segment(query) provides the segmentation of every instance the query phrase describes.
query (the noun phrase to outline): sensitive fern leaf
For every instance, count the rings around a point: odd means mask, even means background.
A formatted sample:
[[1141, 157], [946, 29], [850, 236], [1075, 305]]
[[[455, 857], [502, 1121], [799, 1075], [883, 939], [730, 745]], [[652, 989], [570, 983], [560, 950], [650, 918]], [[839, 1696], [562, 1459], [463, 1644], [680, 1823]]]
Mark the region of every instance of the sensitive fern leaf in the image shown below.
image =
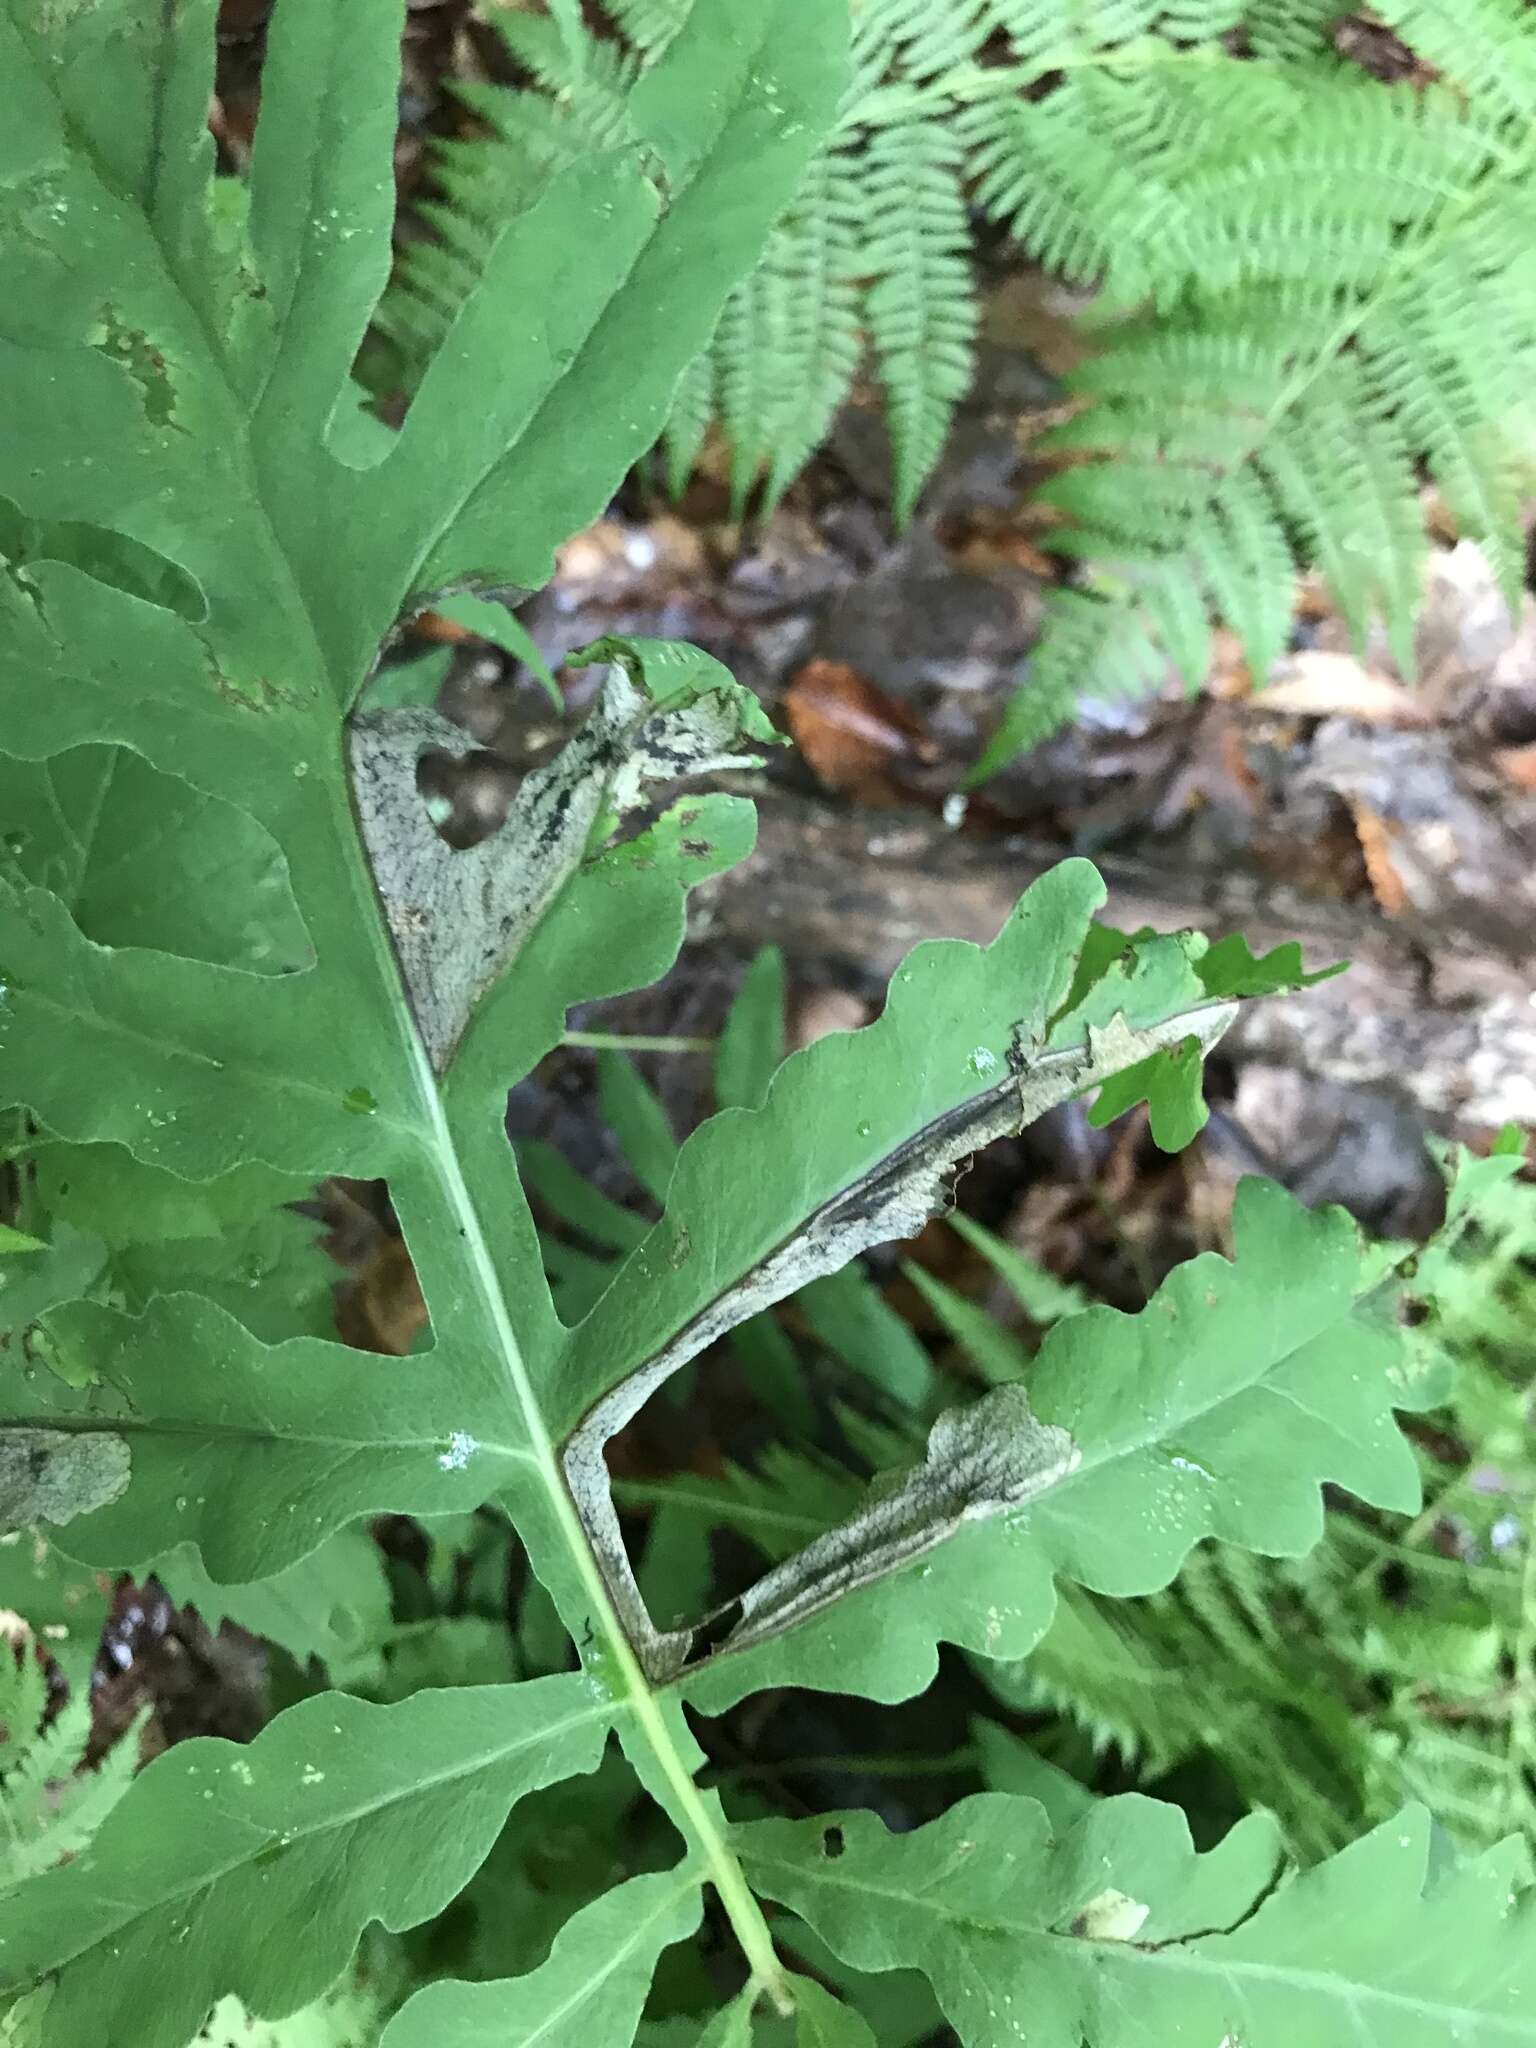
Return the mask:
[[381, 2048], [434, 2048], [500, 2041], [549, 2039], [618, 2042], [632, 2040], [660, 1951], [694, 1931], [701, 1909], [697, 1873], [685, 1867], [677, 1873], [632, 1878], [572, 1918], [562, 1930], [547, 1961], [527, 1977], [482, 1983], [440, 1982], [417, 1993], [391, 2021], [382, 2036]]
[[[397, 434], [361, 412], [350, 371], [388, 266], [399, 5], [274, 9], [245, 226], [209, 254], [206, 136], [216, 9], [10, 4], [0, 11], [0, 298], [11, 307], [0, 350], [13, 427], [0, 441], [0, 489], [23, 521], [0, 566], [3, 750], [17, 768], [0, 899], [4, 1103], [17, 1194], [0, 1359], [0, 1451], [24, 1512], [61, 1512], [60, 1553], [113, 1572], [162, 1561], [187, 1592], [254, 1619], [339, 1582], [378, 1616], [384, 1590], [356, 1539], [382, 1515], [491, 1523], [490, 1564], [519, 1621], [497, 1644], [509, 1683], [462, 1659], [434, 1686], [402, 1659], [385, 1675], [399, 1702], [309, 1691], [245, 1743], [199, 1737], [156, 1757], [72, 1860], [17, 1885], [0, 1915], [0, 1996], [38, 1994], [40, 2048], [182, 2048], [223, 1997], [279, 2022], [343, 1982], [363, 1931], [435, 1920], [477, 1876], [519, 1802], [569, 1777], [633, 1770], [648, 1829], [630, 1861], [589, 1870], [547, 1955], [430, 1988], [396, 2022], [407, 2039], [575, 2023], [623, 2048], [661, 1949], [695, 1927], [707, 1885], [742, 1952], [732, 2027], [762, 1998], [813, 2039], [862, 2042], [861, 2028], [786, 1971], [689, 1721], [760, 1687], [803, 1684], [896, 1699], [927, 1682], [941, 1641], [1018, 1657], [1047, 1625], [1055, 1576], [1114, 1593], [1162, 1586], [1202, 1536], [1289, 1553], [1316, 1538], [1322, 1482], [1405, 1507], [1418, 1473], [1392, 1418], [1396, 1333], [1362, 1298], [1367, 1269], [1352, 1226], [1257, 1185], [1241, 1199], [1236, 1262], [1195, 1260], [1135, 1320], [1092, 1311], [1060, 1322], [1030, 1379], [930, 1413], [906, 1463], [719, 1614], [656, 1628], [624, 1545], [603, 1451], [655, 1388], [798, 1288], [822, 1289], [862, 1250], [918, 1231], [975, 1149], [1092, 1089], [1101, 1116], [1146, 1100], [1154, 1136], [1178, 1143], [1199, 1126], [1199, 1063], [1246, 1001], [1303, 981], [1298, 953], [1096, 927], [1103, 882], [1078, 860], [1040, 878], [990, 947], [932, 943], [900, 966], [880, 1020], [770, 1067], [771, 1034], [738, 1057], [728, 1106], [680, 1146], [617, 1066], [604, 1090], [665, 1210], [621, 1251], [578, 1322], [561, 1318], [506, 1130], [507, 1092], [560, 1042], [570, 1010], [657, 979], [678, 955], [689, 889], [748, 853], [754, 820], [743, 798], [664, 786], [756, 753], [762, 712], [706, 655], [669, 643], [605, 642], [589, 721], [524, 784], [502, 831], [462, 852], [437, 837], [415, 768], [442, 728], [418, 707], [356, 712], [382, 641], [434, 591], [532, 583], [658, 432], [673, 389], [801, 182], [843, 93], [842, 24], [819, 0], [709, 0], [628, 88], [614, 146], [540, 156], [534, 196], [477, 246], [443, 305], [446, 330]], [[298, 1300], [249, 1308], [248, 1238], [303, 1186], [329, 1176], [386, 1184], [426, 1316], [409, 1356], [351, 1349]], [[140, 1240], [110, 1248], [47, 1210], [79, 1163], [99, 1227], [144, 1196]], [[59, 866], [58, 805], [76, 823], [120, 774], [131, 802], [101, 811], [87, 861]], [[133, 34], [150, 83], [104, 92], [100, 37]], [[1459, 1963], [1416, 1943], [1413, 1966], [1438, 2012], [1457, 2011]], [[1124, 1928], [1141, 1869], [1083, 1901], [1097, 1940]], [[1181, 1841], [1163, 1859], [1219, 1925]], [[1508, 1978], [1519, 2025], [1536, 2024], [1530, 1987]]]
[[894, 1836], [869, 1812], [743, 1825], [735, 1835], [755, 1885], [798, 1912], [841, 1958], [863, 1969], [921, 1968], [965, 2048], [1003, 2048], [1023, 2037], [1045, 2048], [1147, 2048], [1179, 2037], [1254, 2048], [1438, 2048], [1455, 2039], [1513, 2047], [1534, 2037], [1531, 1927], [1536, 1891], [1514, 1892], [1523, 1857], [1516, 1842], [1460, 1865], [1434, 1839], [1427, 1814], [1412, 1808], [1314, 1871], [1284, 1877], [1272, 1828], [1258, 1818], [1239, 1825], [1218, 1848], [1198, 1857], [1177, 1811], [1134, 1796], [1102, 1802], [1057, 1837], [1035, 1800], [987, 1793], [967, 1800], [930, 1826]]

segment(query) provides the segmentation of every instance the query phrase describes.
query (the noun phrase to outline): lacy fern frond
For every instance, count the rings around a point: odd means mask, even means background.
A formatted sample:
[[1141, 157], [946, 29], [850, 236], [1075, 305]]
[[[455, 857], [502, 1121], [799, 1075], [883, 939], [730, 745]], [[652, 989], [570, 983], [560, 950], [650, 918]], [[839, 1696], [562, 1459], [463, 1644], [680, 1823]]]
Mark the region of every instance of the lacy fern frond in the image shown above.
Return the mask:
[[[1536, 360], [1536, 160], [1527, 108], [1536, 65], [1536, 22], [1524, 9], [1490, 0], [1471, 10], [1406, 5], [1382, 11], [1412, 49], [1444, 71], [1444, 85], [1389, 86], [1329, 57], [1245, 66], [1192, 49], [1159, 70], [1155, 88], [1129, 71], [1069, 77], [1038, 106], [976, 109], [972, 124], [990, 135], [989, 204], [1013, 204], [1012, 226], [1044, 264], [1101, 281], [1102, 350], [1072, 381], [1082, 410], [1054, 440], [1070, 464], [1043, 494], [1065, 523], [1055, 542], [1102, 567], [1154, 558], [1185, 583], [1188, 602], [1231, 623], [1260, 677], [1286, 642], [1296, 571], [1321, 568], [1357, 640], [1381, 617], [1400, 665], [1409, 670], [1425, 548], [1421, 466], [1463, 533], [1483, 543], [1512, 598], [1524, 570], [1517, 496]], [[1070, 716], [1076, 696], [1116, 690], [1120, 677], [1078, 664], [1083, 622], [1067, 607], [1051, 616], [1025, 688], [982, 765], [983, 773]], [[1193, 684], [1203, 673], [1134, 591], [1099, 603], [1136, 612]], [[1084, 135], [1105, 160], [1086, 178]], [[1207, 92], [1212, 81], [1231, 95], [1231, 115]]]
[[72, 1697], [50, 1715], [45, 1670], [29, 1637], [17, 1642], [0, 1632], [0, 1895], [80, 1850], [126, 1790], [136, 1767], [137, 1730], [125, 1734], [91, 1770], [84, 1765], [91, 1718], [88, 1697]]

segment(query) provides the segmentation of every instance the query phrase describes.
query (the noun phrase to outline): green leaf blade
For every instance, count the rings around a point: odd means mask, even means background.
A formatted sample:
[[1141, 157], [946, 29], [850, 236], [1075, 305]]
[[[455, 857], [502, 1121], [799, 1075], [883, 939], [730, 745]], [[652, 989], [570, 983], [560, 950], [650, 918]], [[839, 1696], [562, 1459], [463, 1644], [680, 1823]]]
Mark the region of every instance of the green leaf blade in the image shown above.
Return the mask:
[[439, 1982], [415, 1994], [387, 2026], [379, 2048], [497, 2048], [513, 2039], [570, 2048], [601, 2041], [603, 2048], [624, 2048], [633, 2038], [660, 1950], [692, 1933], [700, 1918], [701, 1902], [696, 1875], [688, 1871], [633, 1878], [572, 1917], [562, 1930], [547, 1961], [526, 1977], [487, 1983]]
[[[57, 1979], [42, 2027], [43, 2048], [74, 2048], [87, 2038], [130, 2037], [144, 2048], [182, 2048], [207, 2012], [206, 1984], [222, 1984], [256, 2013], [279, 2017], [318, 1997], [339, 1976], [370, 1919], [401, 1930], [440, 1912], [478, 1866], [515, 1801], [542, 1784], [594, 1768], [607, 1735], [608, 1712], [575, 1675], [508, 1687], [419, 1694], [395, 1707], [374, 1707], [341, 1694], [321, 1695], [289, 1711], [247, 1746], [204, 1738], [177, 1746], [137, 1779], [84, 1856], [32, 1883], [7, 1903], [0, 1939], [0, 1987], [20, 1987], [49, 1972]], [[390, 1852], [404, 1838], [418, 1845], [408, 1858]], [[183, 1958], [174, 1972], [164, 1967], [167, 1953]]]
[[1272, 1888], [1276, 1864], [1274, 1830], [1262, 1819], [1240, 1823], [1217, 1849], [1197, 1857], [1179, 1811], [1132, 1795], [1100, 1803], [1055, 1839], [1034, 1801], [983, 1793], [921, 1830], [894, 1837], [870, 1814], [748, 1824], [736, 1833], [755, 1883], [802, 1915], [844, 1960], [866, 1969], [923, 1968], [966, 2048], [1004, 2048], [1024, 2035], [1041, 2048], [1150, 2048], [1184, 2034], [1193, 2040], [1239, 2039], [1248, 2048], [1438, 2048], [1457, 2038], [1513, 2048], [1536, 2039], [1536, 1978], [1530, 1936], [1536, 1891], [1518, 1888], [1515, 1842], [1460, 1867], [1432, 1854], [1428, 1816], [1412, 1809], [1325, 1864]]
[[[620, 474], [658, 439], [679, 377], [708, 340], [724, 298], [744, 267], [740, 252], [759, 247], [833, 116], [845, 66], [846, 27], [838, 12], [808, 0], [722, 0], [708, 9], [698, 8], [631, 96], [631, 126], [637, 140], [656, 154], [664, 205], [657, 229], [598, 325], [576, 373], [564, 379], [519, 442], [515, 457], [491, 473], [427, 564], [424, 585], [448, 584], [470, 569], [491, 568], [530, 588], [546, 581], [552, 547], [595, 517]], [[502, 522], [513, 514], [510, 539]]]

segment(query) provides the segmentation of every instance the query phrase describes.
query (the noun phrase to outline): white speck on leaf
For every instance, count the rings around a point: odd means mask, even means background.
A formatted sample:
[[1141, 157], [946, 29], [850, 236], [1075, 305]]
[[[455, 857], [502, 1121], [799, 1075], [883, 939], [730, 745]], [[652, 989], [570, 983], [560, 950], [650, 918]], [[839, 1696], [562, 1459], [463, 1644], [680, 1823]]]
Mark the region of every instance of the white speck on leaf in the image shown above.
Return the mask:
[[440, 1453], [437, 1462], [443, 1471], [459, 1471], [466, 1468], [470, 1459], [479, 1448], [477, 1440], [467, 1432], [455, 1430], [451, 1433], [447, 1449]]
[[1516, 1516], [1506, 1515], [1496, 1520], [1489, 1532], [1490, 1543], [1495, 1552], [1501, 1554], [1515, 1547], [1521, 1541], [1522, 1531], [1520, 1521]]
[[998, 1065], [997, 1056], [986, 1046], [978, 1046], [969, 1055], [968, 1064], [971, 1070], [979, 1077], [986, 1077], [995, 1071]]

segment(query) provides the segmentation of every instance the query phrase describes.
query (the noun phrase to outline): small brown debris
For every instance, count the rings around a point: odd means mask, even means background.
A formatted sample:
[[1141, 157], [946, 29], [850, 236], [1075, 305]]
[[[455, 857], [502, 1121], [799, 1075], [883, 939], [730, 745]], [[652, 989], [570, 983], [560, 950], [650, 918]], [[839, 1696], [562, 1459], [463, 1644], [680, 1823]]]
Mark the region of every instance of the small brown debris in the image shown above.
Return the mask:
[[1275, 668], [1270, 681], [1247, 700], [1249, 710], [1303, 717], [1346, 717], [1364, 723], [1422, 727], [1430, 722], [1424, 705], [1401, 682], [1347, 654], [1312, 648], [1297, 653]]
[[1536, 743], [1502, 748], [1494, 751], [1493, 760], [1500, 773], [1516, 788], [1526, 793], [1536, 793]]
[[1349, 805], [1373, 894], [1381, 911], [1389, 917], [1399, 917], [1411, 906], [1409, 891], [1393, 860], [1391, 846], [1396, 834], [1394, 826], [1361, 802], [1353, 801]]
[[799, 1050], [832, 1033], [859, 1029], [870, 1021], [872, 1009], [866, 1001], [851, 990], [831, 988], [809, 990], [794, 1008], [789, 1029], [789, 1050]]

